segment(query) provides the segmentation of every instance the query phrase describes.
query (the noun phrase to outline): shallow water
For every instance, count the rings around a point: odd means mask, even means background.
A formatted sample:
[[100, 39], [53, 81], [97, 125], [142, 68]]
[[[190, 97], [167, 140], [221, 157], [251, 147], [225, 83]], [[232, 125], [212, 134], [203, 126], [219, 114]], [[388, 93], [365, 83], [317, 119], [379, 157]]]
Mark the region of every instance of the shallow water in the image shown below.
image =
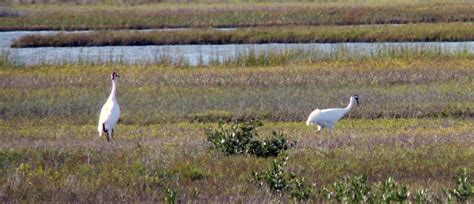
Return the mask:
[[[214, 61], [221, 61], [235, 57], [240, 54], [251, 52], [259, 53], [294, 50], [296, 49], [301, 50], [315, 51], [322, 56], [329, 56], [335, 53], [340, 53], [343, 49], [345, 54], [354, 56], [373, 55], [381, 50], [392, 49], [404, 49], [433, 50], [440, 52], [474, 51], [474, 41], [464, 42], [408, 42], [396, 43], [392, 42], [386, 43], [317, 43], [295, 44], [243, 44], [213, 45], [179, 45], [157, 46], [116, 46], [94, 47], [53, 47], [31, 48], [9, 48], [12, 42], [22, 36], [33, 34], [54, 34], [60, 31], [15, 31], [13, 32], [0, 32], [0, 52], [7, 53], [12, 61], [18, 64], [32, 65], [35, 64], [53, 64], [83, 62], [95, 63], [106, 62], [122, 62], [130, 64], [143, 64], [157, 62], [170, 59], [175, 62], [181, 61], [191, 65], [204, 64]], [[88, 31], [73, 31], [76, 32], [90, 32]], [[164, 31], [176, 29], [165, 29]]]

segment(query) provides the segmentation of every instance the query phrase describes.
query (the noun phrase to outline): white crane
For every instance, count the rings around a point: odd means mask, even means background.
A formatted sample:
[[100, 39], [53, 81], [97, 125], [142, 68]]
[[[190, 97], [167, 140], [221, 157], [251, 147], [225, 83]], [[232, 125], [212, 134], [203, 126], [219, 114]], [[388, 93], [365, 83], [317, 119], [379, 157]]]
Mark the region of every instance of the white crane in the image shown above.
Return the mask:
[[99, 120], [98, 128], [99, 136], [101, 136], [103, 132], [107, 134], [107, 141], [110, 141], [113, 137], [114, 129], [119, 119], [120, 115], [120, 108], [116, 98], [116, 79], [120, 77], [114, 70], [111, 75], [112, 85], [112, 89], [110, 95], [107, 100], [105, 104], [102, 107], [99, 119]]
[[306, 122], [306, 125], [310, 125], [312, 124], [317, 125], [317, 131], [319, 132], [322, 128], [326, 127], [330, 129], [332, 129], [337, 121], [339, 120], [346, 114], [350, 111], [354, 104], [355, 102], [359, 107], [358, 95], [354, 95], [349, 98], [351, 99], [350, 100], [349, 105], [345, 108], [337, 108], [325, 109], [321, 110], [317, 109], [311, 112]]

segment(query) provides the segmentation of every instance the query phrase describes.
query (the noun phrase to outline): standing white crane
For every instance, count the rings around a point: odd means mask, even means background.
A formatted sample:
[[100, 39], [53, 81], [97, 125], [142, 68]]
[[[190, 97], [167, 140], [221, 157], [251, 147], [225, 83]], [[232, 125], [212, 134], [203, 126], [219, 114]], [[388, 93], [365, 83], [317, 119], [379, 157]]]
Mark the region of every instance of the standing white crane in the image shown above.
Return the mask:
[[113, 137], [114, 130], [120, 116], [120, 108], [116, 98], [116, 79], [120, 77], [114, 70], [111, 75], [112, 85], [112, 89], [110, 95], [107, 100], [105, 104], [102, 107], [99, 119], [98, 129], [99, 135], [101, 137], [102, 133], [106, 133], [107, 135], [107, 141], [110, 141]]
[[342, 117], [350, 111], [354, 104], [355, 102], [359, 107], [358, 95], [354, 95], [350, 97], [350, 101], [347, 107], [345, 108], [337, 108], [325, 109], [321, 110], [317, 109], [311, 112], [306, 122], [306, 125], [310, 125], [312, 124], [317, 125], [317, 131], [319, 132], [322, 128], [326, 127], [330, 129], [332, 129], [337, 121], [341, 119]]

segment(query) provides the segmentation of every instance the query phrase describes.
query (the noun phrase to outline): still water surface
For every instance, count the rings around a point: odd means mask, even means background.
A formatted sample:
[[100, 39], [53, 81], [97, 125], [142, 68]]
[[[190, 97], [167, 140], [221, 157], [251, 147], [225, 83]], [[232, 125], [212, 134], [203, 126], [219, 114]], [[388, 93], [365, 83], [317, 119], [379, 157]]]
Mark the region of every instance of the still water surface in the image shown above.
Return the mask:
[[[294, 44], [242, 44], [212, 45], [179, 45], [157, 46], [116, 46], [94, 47], [53, 47], [31, 48], [10, 48], [11, 43], [16, 39], [26, 35], [37, 34], [54, 34], [61, 31], [14, 31], [12, 32], [0, 32], [0, 52], [7, 53], [12, 61], [18, 64], [32, 65], [35, 64], [50, 64], [71, 63], [82, 61], [94, 63], [107, 62], [122, 62], [130, 64], [143, 64], [156, 62], [166, 59], [185, 62], [191, 65], [206, 64], [212, 61], [221, 61], [233, 58], [242, 53], [254, 52], [258, 53], [286, 51], [297, 49], [318, 52], [321, 56], [333, 54], [342, 50], [349, 55], [357, 56], [372, 55], [382, 50], [393, 49], [401, 49], [436, 50], [440, 52], [456, 52], [463, 51], [474, 52], [474, 41], [464, 42], [406, 42], [396, 43], [392, 42], [388, 43], [316, 43]], [[73, 31], [76, 32], [90, 32], [88, 31]], [[167, 31], [167, 29], [161, 31]]]

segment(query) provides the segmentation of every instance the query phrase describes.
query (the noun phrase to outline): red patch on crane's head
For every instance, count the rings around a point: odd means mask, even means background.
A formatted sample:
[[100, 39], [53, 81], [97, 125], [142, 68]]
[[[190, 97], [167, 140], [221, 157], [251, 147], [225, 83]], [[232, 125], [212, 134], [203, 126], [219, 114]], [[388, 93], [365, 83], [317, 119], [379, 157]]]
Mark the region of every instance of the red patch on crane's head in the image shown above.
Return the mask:
[[121, 77], [116, 73], [118, 72], [113, 71], [111, 76], [112, 80], [116, 80], [114, 79]]

